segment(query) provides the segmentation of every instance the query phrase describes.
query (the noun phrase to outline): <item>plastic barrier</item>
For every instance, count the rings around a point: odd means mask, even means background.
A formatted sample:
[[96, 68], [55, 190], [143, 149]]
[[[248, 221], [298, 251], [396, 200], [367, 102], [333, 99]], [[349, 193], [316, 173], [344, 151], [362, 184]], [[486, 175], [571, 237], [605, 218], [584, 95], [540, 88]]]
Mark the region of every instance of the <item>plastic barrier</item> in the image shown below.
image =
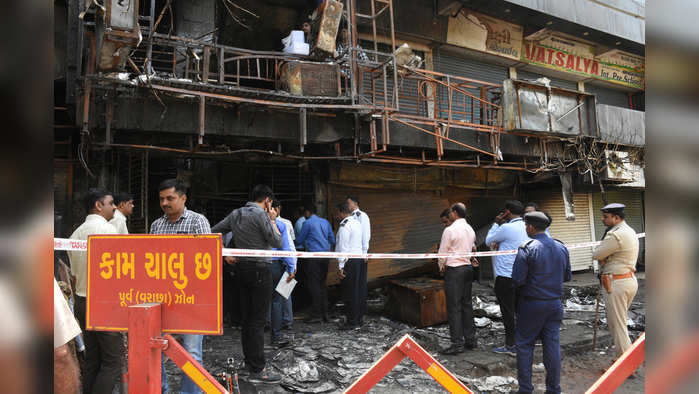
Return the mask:
[[[323, 252], [310, 252], [271, 250], [237, 249], [226, 248], [222, 248], [222, 256], [249, 257], [286, 257], [309, 258], [350, 258], [373, 259], [425, 259], [455, 257], [482, 257], [502, 255], [510, 255], [517, 254], [517, 250], [494, 251], [455, 253], [410, 253], [406, 254], [396, 253], [369, 253], [365, 254], [357, 253]], [[79, 251], [87, 251], [87, 241], [61, 238], [54, 238], [54, 250]], [[593, 241], [589, 242], [566, 244], [567, 249], [576, 249], [593, 247], [601, 243], [599, 241]], [[638, 233], [637, 238], [645, 238], [645, 233]]]
[[373, 387], [400, 362], [407, 356], [447, 390], [451, 393], [474, 393], [438, 362], [407, 334], [406, 334], [385, 354], [354, 383], [344, 393], [351, 394], [366, 393]]
[[586, 394], [591, 394], [612, 393], [632, 374], [645, 359], [645, 331], [620, 358], [619, 357], [616, 361], [586, 392]]

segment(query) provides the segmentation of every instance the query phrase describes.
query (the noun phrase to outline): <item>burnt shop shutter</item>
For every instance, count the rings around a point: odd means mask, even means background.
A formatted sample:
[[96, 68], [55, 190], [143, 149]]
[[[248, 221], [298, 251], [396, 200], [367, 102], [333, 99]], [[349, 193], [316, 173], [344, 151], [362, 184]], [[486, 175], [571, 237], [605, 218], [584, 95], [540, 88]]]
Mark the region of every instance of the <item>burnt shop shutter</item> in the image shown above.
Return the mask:
[[564, 89], [577, 90], [577, 82], [562, 79], [550, 76], [523, 70], [517, 70], [517, 78], [520, 80], [529, 80], [533, 81], [541, 77], [545, 77], [549, 79], [551, 86], [559, 87]]
[[[645, 232], [645, 220], [643, 200], [643, 191], [630, 189], [628, 190], [617, 190], [608, 190], [606, 193], [608, 203], [617, 202], [626, 205], [625, 211], [627, 224], [633, 228], [638, 233]], [[604, 232], [605, 228], [602, 222], [602, 214], [601, 209], [604, 205], [601, 196], [601, 192], [593, 193], [593, 208], [595, 235], [595, 240], [600, 240]], [[640, 253], [645, 250], [645, 238], [641, 238], [639, 242]], [[644, 254], [639, 253], [639, 258]]]
[[[428, 191], [410, 191], [358, 188], [330, 184], [329, 189], [329, 210], [334, 213], [336, 205], [343, 202], [347, 195], [356, 195], [360, 201], [360, 209], [368, 214], [371, 222], [371, 235], [369, 252], [382, 253], [424, 253], [432, 250], [441, 239], [443, 228], [438, 216], [448, 205], [447, 199]], [[368, 262], [368, 277], [370, 281], [420, 267], [430, 264], [432, 260], [401, 260], [375, 259]], [[338, 283], [337, 270], [337, 263], [332, 263], [329, 269], [328, 284]], [[333, 225], [336, 232], [339, 224], [336, 219], [329, 219]]]
[[597, 103], [615, 106], [625, 108], [629, 108], [629, 103], [628, 96], [626, 92], [605, 87], [596, 85], [589, 83], [585, 83], [585, 89], [586, 93], [595, 94], [597, 98]]
[[434, 60], [435, 71], [442, 73], [464, 77], [502, 85], [504, 80], [508, 78], [508, 69], [503, 66], [489, 63], [479, 60], [462, 57], [442, 51], [435, 51]]
[[[442, 51], [435, 51], [434, 61], [435, 71], [446, 74], [468, 78], [502, 85], [503, 81], [508, 78], [508, 70], [506, 67], [460, 56]], [[469, 112], [468, 108], [479, 107], [477, 103], [470, 102], [461, 94], [454, 94], [454, 105], [455, 111], [452, 116], [456, 119], [478, 123], [480, 118], [480, 113], [478, 109]], [[439, 116], [443, 118], [448, 118], [448, 89], [443, 86], [438, 87], [439, 107]], [[476, 97], [480, 96], [480, 89], [466, 89]], [[486, 97], [487, 101], [492, 97]], [[465, 111], [465, 114], [459, 111]]]
[[[552, 237], [561, 241], [566, 244], [584, 242], [588, 242], [592, 240], [590, 210], [588, 194], [578, 193], [574, 194], [575, 213], [576, 221], [567, 221], [565, 217], [565, 209], [562, 195], [560, 190], [554, 190], [544, 198], [531, 200], [538, 203], [541, 210], [547, 211], [552, 218], [552, 223], [549, 228]], [[570, 249], [570, 258], [572, 270], [574, 271], [587, 270], [592, 264], [592, 248]]]

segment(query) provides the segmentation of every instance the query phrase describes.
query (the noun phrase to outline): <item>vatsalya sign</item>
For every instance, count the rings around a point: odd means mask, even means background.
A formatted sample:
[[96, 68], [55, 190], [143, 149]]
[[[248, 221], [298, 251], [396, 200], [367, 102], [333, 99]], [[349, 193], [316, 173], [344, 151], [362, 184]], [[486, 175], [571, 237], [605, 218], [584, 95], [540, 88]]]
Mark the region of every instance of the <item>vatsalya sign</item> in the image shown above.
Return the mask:
[[485, 15], [468, 10], [463, 10], [454, 18], [449, 18], [447, 37], [447, 42], [454, 45], [477, 50], [513, 59], [519, 60], [521, 55], [523, 30], [521, 26], [510, 23]]
[[222, 334], [221, 271], [221, 234], [201, 235], [174, 234], [170, 235], [97, 235], [88, 237], [87, 293], [86, 327], [91, 330], [114, 331], [126, 331], [128, 327], [128, 306], [145, 303], [159, 303], [163, 305], [162, 324], [164, 332], [179, 333]]
[[615, 83], [639, 89], [644, 89], [644, 79], [645, 59], [616, 50], [609, 51], [596, 56], [594, 46], [583, 41], [557, 33], [542, 31], [530, 37], [523, 42], [522, 61], [560, 71], [582, 75]]

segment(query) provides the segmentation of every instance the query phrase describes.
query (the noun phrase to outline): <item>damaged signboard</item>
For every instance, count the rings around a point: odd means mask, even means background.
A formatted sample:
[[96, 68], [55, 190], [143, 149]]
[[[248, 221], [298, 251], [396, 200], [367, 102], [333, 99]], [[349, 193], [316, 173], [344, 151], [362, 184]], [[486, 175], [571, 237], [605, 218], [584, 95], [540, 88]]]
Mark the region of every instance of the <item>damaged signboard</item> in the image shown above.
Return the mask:
[[283, 63], [280, 67], [280, 84], [281, 89], [298, 96], [338, 97], [340, 94], [341, 83], [339, 66], [335, 63], [325, 63], [293, 60]]
[[534, 82], [506, 79], [503, 84], [503, 100], [504, 130], [509, 131], [520, 131], [530, 133], [548, 133], [565, 136], [597, 136], [596, 107], [595, 96], [585, 93], [551, 86], [546, 79]]
[[512, 59], [519, 60], [521, 56], [521, 52], [523, 37], [523, 27], [487, 15], [464, 9], [454, 17], [449, 18], [447, 37], [447, 43], [477, 50]]
[[563, 33], [555, 32], [545, 28], [527, 37], [522, 46], [521, 60], [527, 63], [558, 71], [606, 81], [636, 89], [645, 90], [645, 58], [614, 49], [599, 53], [596, 44]]

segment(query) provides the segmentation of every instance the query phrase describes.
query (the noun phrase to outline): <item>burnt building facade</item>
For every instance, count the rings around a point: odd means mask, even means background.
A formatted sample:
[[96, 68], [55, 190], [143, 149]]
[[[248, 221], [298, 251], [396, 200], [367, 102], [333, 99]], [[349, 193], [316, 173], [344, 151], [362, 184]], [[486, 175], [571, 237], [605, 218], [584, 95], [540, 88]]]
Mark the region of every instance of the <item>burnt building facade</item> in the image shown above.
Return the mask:
[[[360, 195], [360, 206], [372, 217], [373, 233], [370, 249], [377, 252], [414, 252], [431, 250], [441, 237], [440, 212], [454, 202], [465, 201], [481, 242], [496, 212], [508, 198], [537, 202], [554, 217], [551, 233], [565, 242], [597, 240], [602, 231], [597, 211], [604, 200], [627, 203], [633, 228], [643, 232], [644, 100], [644, 8], [631, 0], [614, 2], [574, 0], [563, 10], [559, 1], [421, 1], [361, 0], [326, 1], [140, 0], [93, 2], [56, 0], [55, 143], [55, 180], [56, 236], [67, 236], [85, 215], [79, 202], [89, 186], [133, 193], [137, 205], [129, 224], [132, 233], [147, 232], [151, 222], [161, 214], [154, 189], [160, 180], [177, 176], [190, 187], [188, 207], [204, 214], [214, 223], [245, 202], [249, 191], [256, 183], [269, 183], [283, 204], [283, 216], [295, 220], [295, 208], [310, 201], [322, 216], [332, 218], [333, 206], [349, 194]], [[425, 261], [383, 261], [369, 265], [371, 279], [424, 269]], [[311, 23], [309, 55], [284, 52], [282, 40], [306, 21]], [[573, 251], [574, 268], [585, 269], [592, 263], [589, 251]], [[338, 54], [344, 28], [347, 32], [347, 51]]]

